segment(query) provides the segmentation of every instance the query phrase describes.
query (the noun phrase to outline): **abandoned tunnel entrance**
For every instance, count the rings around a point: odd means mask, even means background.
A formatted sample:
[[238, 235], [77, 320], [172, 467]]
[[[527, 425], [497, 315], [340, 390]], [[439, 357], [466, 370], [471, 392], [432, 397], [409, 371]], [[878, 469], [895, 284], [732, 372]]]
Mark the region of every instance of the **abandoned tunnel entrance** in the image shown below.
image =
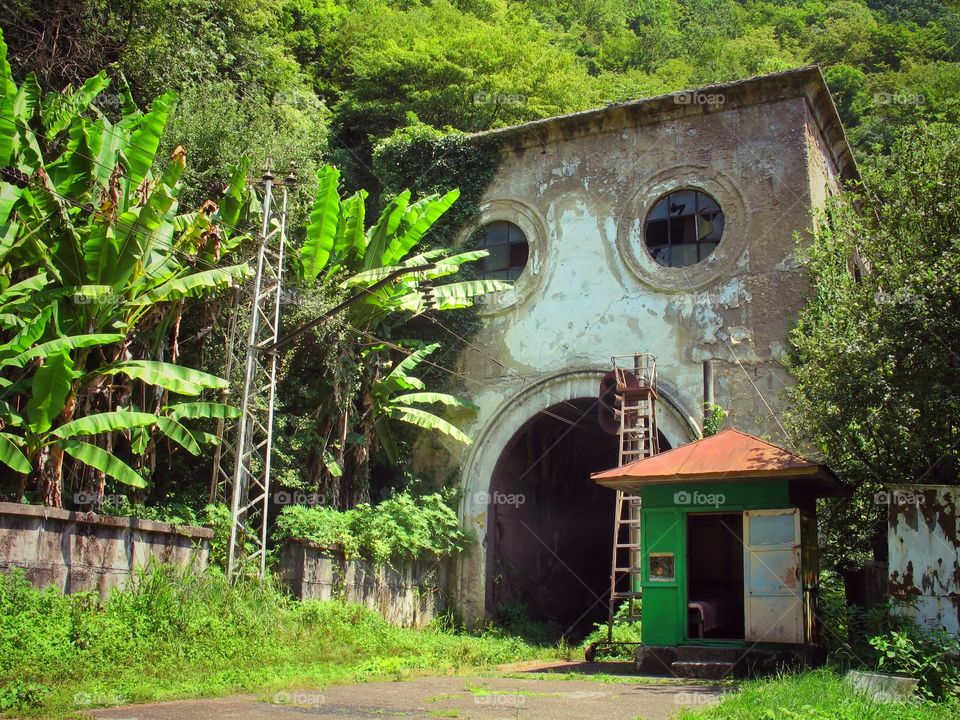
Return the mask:
[[[507, 443], [496, 465], [489, 486], [486, 602], [489, 614], [504, 621], [519, 612], [535, 622], [548, 624], [556, 633], [577, 641], [590, 632], [594, 622], [606, 622], [613, 524], [614, 491], [596, 485], [590, 478], [590, 473], [617, 465], [619, 439], [600, 428], [595, 398], [580, 398], [556, 404], [532, 418]], [[660, 451], [670, 448], [661, 432]]]

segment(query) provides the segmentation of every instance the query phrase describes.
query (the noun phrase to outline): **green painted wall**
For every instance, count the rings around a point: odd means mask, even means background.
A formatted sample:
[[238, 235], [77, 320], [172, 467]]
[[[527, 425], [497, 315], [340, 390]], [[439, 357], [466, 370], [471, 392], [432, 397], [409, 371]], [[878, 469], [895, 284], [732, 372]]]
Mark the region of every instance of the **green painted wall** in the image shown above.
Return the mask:
[[[678, 507], [642, 509], [642, 530], [641, 549], [643, 561], [643, 573], [642, 577], [643, 597], [642, 611], [643, 617], [642, 635], [645, 645], [674, 645], [682, 642], [686, 611], [682, 607], [685, 603], [685, 592], [681, 586], [681, 581], [686, 575], [685, 553], [678, 550], [685, 545], [685, 515]], [[650, 580], [650, 553], [674, 553], [675, 571], [673, 580]]]
[[[705, 512], [741, 512], [745, 510], [791, 508], [788, 484], [785, 480], [755, 480], [724, 483], [691, 483], [650, 486], [642, 491], [641, 525], [643, 642], [648, 645], [676, 645], [685, 642], [687, 610], [686, 564], [687, 550], [686, 516], [690, 513]], [[672, 552], [675, 572], [672, 580], [651, 580], [651, 557]]]
[[672, 484], [651, 486], [644, 489], [641, 494], [643, 508], [681, 508], [687, 512], [696, 512], [790, 507], [788, 482], [784, 480], [756, 480], [748, 481]]

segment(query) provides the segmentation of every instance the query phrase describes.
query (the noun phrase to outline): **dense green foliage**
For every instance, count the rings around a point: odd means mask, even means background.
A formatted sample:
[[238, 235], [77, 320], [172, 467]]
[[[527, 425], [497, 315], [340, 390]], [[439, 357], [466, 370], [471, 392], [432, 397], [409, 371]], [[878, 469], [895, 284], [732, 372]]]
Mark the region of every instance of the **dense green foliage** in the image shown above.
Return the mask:
[[791, 368], [798, 381], [792, 395], [791, 421], [801, 437], [807, 438], [855, 489], [854, 496], [829, 503], [826, 515], [828, 560], [835, 564], [854, 563], [868, 553], [870, 540], [885, 538], [887, 507], [876, 495], [888, 483], [955, 483], [960, 465], [960, 396], [957, 392], [960, 336], [960, 133], [956, 126], [934, 125], [917, 128], [893, 146], [892, 153], [863, 164], [864, 188], [833, 203], [803, 257], [813, 279], [813, 294], [790, 337], [793, 349]]
[[284, 0], [275, 4], [248, 0], [143, 0], [135, 4], [112, 0], [16, 0], [0, 10], [0, 22], [11, 39], [18, 72], [37, 71], [42, 86], [58, 89], [115, 62], [141, 102], [172, 88], [184, 98], [172, 119], [166, 142], [182, 144], [203, 169], [191, 178], [191, 194], [223, 178], [234, 153], [251, 157], [258, 169], [267, 157], [298, 160], [308, 180], [329, 145], [332, 160], [345, 171], [351, 188], [375, 186], [370, 152], [377, 141], [410, 124], [410, 113], [433, 127], [475, 131], [691, 86], [740, 78], [815, 62], [823, 66], [856, 142], [866, 148], [888, 146], [900, 127], [921, 118], [956, 119], [960, 74], [960, 15], [954, 2], [900, 3], [858, 0], [645, 0], [641, 1], [504, 0], [409, 2], [374, 0]]
[[333, 602], [297, 602], [286, 596], [270, 581], [231, 584], [215, 573], [197, 575], [160, 566], [149, 569], [130, 588], [113, 594], [101, 608], [91, 594], [62, 595], [53, 589], [41, 592], [32, 589], [20, 574], [0, 574], [0, 706], [33, 714], [76, 712], [95, 706], [233, 691], [317, 687], [333, 682], [401, 676], [416, 669], [451, 670], [464, 666], [496, 664], [529, 658], [544, 653], [516, 639], [492, 632], [476, 638], [439, 625], [423, 631], [402, 630], [367, 609]]
[[872, 670], [915, 677], [919, 682], [919, 694], [929, 699], [960, 697], [960, 640], [943, 630], [919, 625], [914, 621], [915, 611], [908, 602], [891, 599], [868, 608], [847, 604], [842, 578], [834, 571], [821, 571], [817, 612], [821, 645], [827, 650], [829, 665], [838, 671], [850, 669]]
[[410, 190], [401, 190], [390, 199], [376, 220], [367, 227], [364, 189], [341, 199], [338, 170], [326, 165], [319, 174], [319, 188], [297, 257], [298, 293], [311, 298], [343, 298], [347, 304], [329, 321], [300, 334], [285, 359], [284, 388], [280, 396], [280, 426], [290, 429], [277, 440], [287, 486], [320, 493], [327, 504], [344, 510], [371, 497], [371, 464], [394, 471], [379, 488], [389, 487], [400, 464], [407, 456], [403, 435], [395, 429], [398, 423], [436, 431], [457, 442], [470, 444], [470, 437], [428, 407], [470, 411], [473, 405], [450, 394], [427, 390], [426, 382], [417, 375], [440, 345], [400, 336], [409, 320], [433, 313], [472, 307], [475, 297], [509, 287], [501, 281], [456, 279], [463, 265], [485, 256], [487, 251], [455, 252], [426, 244], [433, 227], [457, 201], [458, 190], [424, 195], [413, 201]]
[[[173, 90], [180, 100], [170, 108], [158, 151], [160, 173], [177, 147], [184, 147], [192, 168], [181, 173], [179, 197], [193, 206], [227, 188], [233, 163], [245, 157], [256, 175], [269, 157], [278, 168], [296, 160], [302, 183], [293, 193], [291, 225], [294, 239], [303, 238], [323, 159], [341, 168], [343, 191], [368, 188], [367, 210], [381, 209], [408, 187], [419, 197], [460, 187], [460, 201], [435, 225], [423, 248], [449, 247], [471, 216], [496, 166], [496, 152], [451, 131], [481, 130], [618, 101], [817, 62], [822, 65], [852, 139], [864, 158], [889, 149], [901, 130], [923, 119], [957, 121], [960, 90], [960, 13], [952, 2], [899, 3], [859, 0], [594, 0], [507, 0], [400, 2], [377, 0], [202, 0], [80, 0], [13, 0], [0, 10], [15, 77], [22, 79], [33, 71], [42, 90], [76, 86], [103, 68], [142, 106]], [[412, 433], [401, 430], [386, 435], [371, 428], [369, 391], [377, 373], [388, 372], [403, 353], [366, 347], [335, 324], [304, 339], [285, 367], [288, 392], [280, 392], [285, 424], [276, 450], [278, 475], [288, 488], [323, 492], [344, 506], [412, 483], [406, 464]], [[364, 327], [378, 337], [440, 341], [422, 378], [436, 391], [451, 378], [439, 368], [452, 368], [461, 343], [450, 334], [469, 338], [473, 317], [466, 311], [439, 324], [401, 316], [389, 327]], [[168, 470], [154, 491], [202, 506], [207, 468], [179, 453], [167, 457]], [[199, 342], [182, 348], [184, 362], [221, 372], [220, 330], [188, 313], [183, 326]], [[343, 288], [325, 282], [284, 309], [288, 327], [315, 316], [344, 297]], [[123, 114], [124, 92], [102, 87], [96, 103], [113, 121]], [[357, 476], [356, 487], [341, 490], [338, 475]]]
[[[630, 661], [635, 657], [636, 648], [642, 641], [642, 620], [614, 622], [612, 638], [614, 642], [630, 644], [595, 648], [595, 655], [596, 659], [614, 659]], [[606, 622], [594, 624], [594, 628], [584, 639], [582, 644], [585, 649], [593, 643], [608, 641], [609, 629]], [[629, 602], [624, 602], [617, 608], [616, 615], [621, 618], [640, 614], [642, 601], [637, 599], [632, 610]]]
[[6, 490], [20, 500], [27, 492], [46, 504], [61, 506], [65, 473], [73, 490], [103, 497], [106, 479], [143, 489], [156, 463], [157, 447], [162, 438], [196, 456], [212, 438], [186, 420], [235, 416], [235, 409], [218, 403], [176, 402], [182, 395], [197, 399], [205, 389], [224, 389], [228, 382], [179, 362], [180, 317], [189, 298], [203, 297], [245, 278], [250, 268], [224, 260], [244, 237], [232, 230], [243, 214], [246, 196], [243, 163], [235, 169], [219, 203], [208, 202], [198, 211], [179, 213], [178, 195], [186, 162], [182, 148], [176, 148], [162, 175], [152, 173], [173, 96], [160, 95], [146, 114], [135, 106], [125, 85], [119, 84], [121, 106], [115, 123], [98, 110], [93, 101], [111, 85], [104, 72], [95, 75], [79, 87], [43, 94], [33, 73], [15, 84], [0, 34], [0, 161], [4, 181], [0, 188], [0, 350], [0, 459], [5, 467]]
[[399, 493], [373, 506], [365, 503], [346, 511], [339, 511], [331, 507], [294, 505], [283, 508], [277, 520], [274, 538], [278, 543], [288, 538], [311, 541], [324, 547], [342, 551], [347, 558], [363, 556], [379, 564], [407, 559], [426, 559], [452, 556], [466, 547], [468, 540], [455, 512], [442, 495], [434, 493], [414, 498], [406, 493]]

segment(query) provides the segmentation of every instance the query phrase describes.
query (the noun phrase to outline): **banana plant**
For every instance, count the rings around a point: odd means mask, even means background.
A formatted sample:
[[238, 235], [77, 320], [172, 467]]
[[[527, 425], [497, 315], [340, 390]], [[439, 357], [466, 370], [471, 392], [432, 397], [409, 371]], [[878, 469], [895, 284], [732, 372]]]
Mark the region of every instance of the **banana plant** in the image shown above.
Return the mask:
[[356, 327], [374, 328], [391, 316], [398, 322], [425, 311], [428, 305], [423, 291], [429, 282], [436, 310], [448, 310], [470, 307], [476, 297], [510, 288], [509, 283], [495, 280], [477, 280], [434, 285], [435, 280], [456, 274], [462, 265], [486, 256], [485, 250], [452, 254], [444, 248], [410, 255], [431, 228], [459, 197], [459, 190], [454, 189], [443, 195], [430, 195], [411, 203], [411, 191], [405, 191], [391, 199], [374, 224], [365, 230], [366, 191], [361, 190], [344, 199], [339, 196], [339, 170], [329, 165], [319, 170], [319, 188], [299, 255], [301, 279], [306, 283], [336, 284], [353, 292], [361, 291], [399, 270], [433, 264], [432, 269], [400, 276], [395, 282], [372, 291], [364, 300], [351, 308], [348, 319]]
[[[198, 397], [206, 389], [223, 389], [225, 380], [177, 364], [179, 323], [186, 302], [237, 284], [251, 273], [246, 264], [228, 264], [223, 261], [246, 237], [234, 230], [247, 207], [246, 166], [239, 164], [219, 202], [207, 201], [197, 210], [180, 213], [177, 198], [186, 164], [185, 152], [178, 146], [159, 174], [157, 152], [175, 98], [170, 92], [155, 99], [147, 113], [138, 110], [122, 77], [113, 81], [102, 71], [79, 87], [42, 95], [35, 76], [29, 74], [19, 86], [14, 82], [0, 32], [0, 341], [0, 461], [21, 475], [20, 495], [28, 472], [34, 476], [44, 503], [60, 506], [64, 455], [106, 477], [140, 488], [145, 482], [144, 474], [116, 457], [114, 440], [123, 441], [130, 456], [143, 455], [153, 438], [161, 436], [195, 454], [211, 438], [198, 430], [188, 430], [180, 420], [231, 415], [236, 410], [209, 402], [176, 403], [176, 396]], [[111, 121], [94, 101], [115, 82], [120, 117]]]
[[425, 429], [436, 431], [465, 444], [470, 444], [472, 439], [447, 420], [422, 407], [439, 404], [445, 406], [475, 410], [476, 406], [468, 401], [446, 393], [427, 391], [424, 381], [411, 374], [428, 356], [440, 347], [439, 342], [426, 345], [421, 343], [414, 351], [394, 365], [387, 374], [373, 382], [372, 396], [379, 413], [374, 423], [379, 442], [390, 462], [397, 462], [399, 458], [396, 440], [388, 419], [393, 419]]
[[[427, 234], [458, 198], [459, 190], [412, 200], [408, 190], [391, 199], [368, 228], [365, 215], [367, 193], [362, 190], [342, 199], [339, 189], [340, 174], [335, 167], [325, 166], [319, 172], [319, 188], [297, 257], [300, 282], [309, 290], [322, 295], [342, 297], [365, 293], [340, 316], [344, 328], [339, 341], [339, 359], [325, 358], [318, 407], [303, 410], [316, 420], [308, 433], [312, 446], [306, 464], [309, 483], [318, 486], [341, 508], [367, 500], [365, 481], [371, 453], [378, 445], [392, 464], [399, 458], [393, 422], [403, 422], [441, 433], [459, 442], [470, 443], [469, 437], [442, 417], [423, 408], [431, 404], [470, 407], [467, 403], [447, 394], [427, 392], [422, 381], [407, 373], [437, 348], [399, 339], [392, 343], [415, 347], [411, 357], [397, 362], [393, 352], [374, 338], [390, 339], [406, 321], [429, 310], [444, 311], [470, 307], [478, 296], [510, 288], [508, 283], [492, 280], [456, 281], [454, 277], [464, 264], [485, 257], [487, 251], [455, 252], [445, 249], [417, 250]], [[412, 269], [384, 285], [380, 282], [406, 268]], [[417, 392], [397, 394], [403, 388]], [[290, 404], [303, 406], [298, 397]], [[430, 269], [412, 271], [430, 264]]]

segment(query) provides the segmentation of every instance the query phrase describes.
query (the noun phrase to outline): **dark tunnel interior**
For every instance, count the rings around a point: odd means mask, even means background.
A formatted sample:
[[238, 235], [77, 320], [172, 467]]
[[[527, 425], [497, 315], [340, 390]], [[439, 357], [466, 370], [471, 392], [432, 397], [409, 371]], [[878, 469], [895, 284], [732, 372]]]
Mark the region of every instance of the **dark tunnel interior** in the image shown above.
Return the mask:
[[[522, 606], [530, 620], [547, 624], [557, 633], [575, 641], [589, 633], [594, 622], [606, 622], [615, 498], [614, 491], [591, 482], [589, 473], [615, 466], [618, 460], [618, 438], [600, 428], [594, 399], [578, 399], [555, 405], [533, 417], [512, 439], [503, 452], [492, 476], [489, 491], [487, 557], [487, 605], [494, 617], [503, 616], [508, 609]], [[668, 448], [661, 433], [661, 450]]]

